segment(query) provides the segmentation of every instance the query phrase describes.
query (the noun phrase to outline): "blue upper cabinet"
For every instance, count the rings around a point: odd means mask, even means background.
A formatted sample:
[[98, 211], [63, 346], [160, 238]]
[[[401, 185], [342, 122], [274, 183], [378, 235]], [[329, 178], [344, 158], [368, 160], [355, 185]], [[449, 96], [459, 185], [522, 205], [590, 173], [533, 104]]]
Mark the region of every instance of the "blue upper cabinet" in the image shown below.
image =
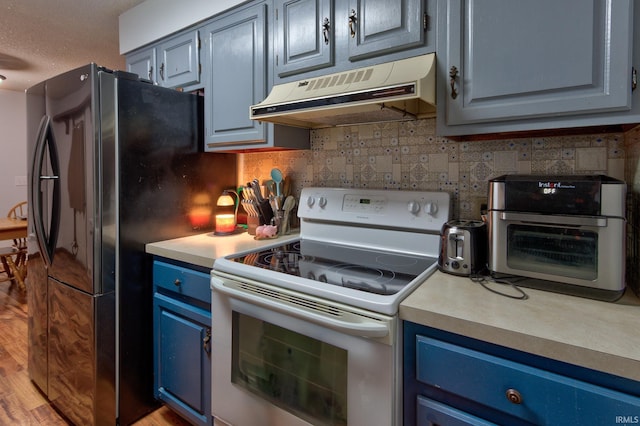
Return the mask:
[[211, 152], [230, 152], [242, 150], [252, 150], [280, 148], [285, 149], [309, 149], [309, 130], [250, 120], [249, 115], [250, 106], [259, 103], [267, 96], [273, 74], [269, 73], [271, 61], [267, 22], [268, 3], [255, 2], [214, 19], [203, 30], [206, 36], [206, 63], [207, 83], [205, 89], [205, 150]]
[[435, 32], [436, 0], [396, 0], [376, 1], [354, 0], [274, 0], [274, 55], [275, 83], [316, 76], [405, 58], [435, 51]]
[[126, 56], [126, 71], [136, 74], [141, 78], [147, 79], [155, 83], [157, 81], [156, 74], [156, 47], [149, 47], [135, 52]]
[[199, 30], [195, 29], [190, 29], [153, 45], [136, 51], [126, 56], [126, 70], [136, 74], [140, 77], [147, 79], [161, 86], [171, 88], [182, 88], [186, 90], [190, 90], [200, 87], [201, 79], [200, 48]]
[[267, 93], [266, 18], [266, 5], [260, 4], [224, 16], [205, 27], [208, 53], [207, 68], [209, 83], [206, 89], [205, 114], [206, 139], [205, 144], [209, 149], [223, 146], [228, 148], [240, 143], [260, 143], [266, 140], [266, 125], [249, 119], [249, 106], [263, 100]]
[[326, 67], [333, 65], [335, 40], [334, 33], [334, 0], [275, 0], [275, 33], [280, 37], [276, 46], [277, 70], [279, 76], [284, 77], [289, 75]]
[[[588, 115], [602, 116], [608, 113], [628, 114], [632, 107], [633, 5], [632, 0], [542, 0], [533, 2], [524, 0], [509, 1], [491, 0], [443, 0], [439, 2], [438, 77], [438, 133], [443, 134], [463, 134], [556, 127], [570, 127], [580, 123], [562, 122], [563, 117], [585, 117], [584, 125], [590, 125]], [[508, 122], [501, 127], [490, 127], [485, 123]]]
[[200, 39], [198, 30], [191, 30], [187, 32], [171, 38], [161, 43], [159, 47], [159, 53], [160, 57], [158, 61], [157, 80], [159, 85], [166, 87], [189, 87], [200, 83], [200, 75], [201, 71], [200, 62]]
[[379, 1], [349, 0], [348, 23], [348, 30], [349, 60], [353, 61], [420, 46], [424, 45], [428, 28], [429, 17], [426, 13], [423, 0], [391, 0]]

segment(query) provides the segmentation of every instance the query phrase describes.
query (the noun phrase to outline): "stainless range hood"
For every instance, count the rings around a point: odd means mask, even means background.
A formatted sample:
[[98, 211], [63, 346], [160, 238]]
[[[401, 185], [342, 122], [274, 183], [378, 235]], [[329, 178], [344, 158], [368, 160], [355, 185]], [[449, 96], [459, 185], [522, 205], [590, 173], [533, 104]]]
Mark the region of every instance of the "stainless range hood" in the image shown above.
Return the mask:
[[250, 119], [308, 128], [316, 128], [377, 122], [408, 120], [435, 116], [435, 53], [406, 59], [274, 86], [269, 95], [263, 102], [250, 107]]

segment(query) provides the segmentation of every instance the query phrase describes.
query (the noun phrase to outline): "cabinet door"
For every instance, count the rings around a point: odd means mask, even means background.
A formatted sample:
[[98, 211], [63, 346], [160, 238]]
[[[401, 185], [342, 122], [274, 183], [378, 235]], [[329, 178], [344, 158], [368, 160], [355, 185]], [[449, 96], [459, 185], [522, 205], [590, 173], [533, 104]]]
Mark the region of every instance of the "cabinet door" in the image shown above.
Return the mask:
[[170, 39], [162, 43], [159, 50], [160, 54], [160, 59], [158, 67], [158, 80], [159, 84], [165, 87], [182, 87], [200, 83], [200, 63], [199, 50], [200, 42], [198, 30], [193, 30]]
[[422, 45], [425, 41], [427, 21], [424, 6], [424, 0], [349, 0], [349, 6], [348, 17], [344, 17], [349, 27], [349, 59], [353, 61]]
[[313, 70], [333, 65], [334, 60], [335, 28], [333, 0], [275, 0], [275, 29], [276, 51], [275, 64], [276, 72], [279, 77], [285, 77], [289, 75]]
[[156, 48], [148, 48], [126, 56], [126, 71], [137, 74], [141, 78], [147, 79], [155, 83], [156, 81], [156, 71], [155, 67], [156, 61]]
[[542, 0], [534, 2], [523, 0], [506, 1], [494, 0], [451, 0], [438, 3], [446, 19], [445, 25], [440, 25], [439, 51], [443, 51], [445, 55], [439, 55], [439, 90], [446, 92], [446, 103], [445, 120], [448, 125], [592, 113], [631, 109], [631, 89], [632, 5], [630, 0]]
[[212, 425], [210, 405], [211, 386], [210, 331], [211, 316], [208, 311], [185, 303], [156, 292], [154, 296], [154, 344], [156, 380], [155, 389], [156, 397], [196, 425]]
[[262, 4], [248, 8], [224, 17], [206, 27], [209, 83], [205, 97], [205, 125], [207, 150], [213, 150], [217, 147], [224, 146], [231, 149], [235, 146], [250, 143], [260, 144], [266, 141], [266, 125], [249, 119], [249, 107], [263, 100], [266, 96], [267, 69], [266, 64], [266, 5]]

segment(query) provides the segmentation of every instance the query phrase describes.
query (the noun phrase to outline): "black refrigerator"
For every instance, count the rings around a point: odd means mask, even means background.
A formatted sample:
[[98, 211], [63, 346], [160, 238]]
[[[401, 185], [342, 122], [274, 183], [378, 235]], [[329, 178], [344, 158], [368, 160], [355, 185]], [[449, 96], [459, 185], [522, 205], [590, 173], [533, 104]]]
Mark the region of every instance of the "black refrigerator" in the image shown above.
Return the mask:
[[[90, 64], [45, 81], [27, 90], [28, 186], [29, 214], [27, 288], [29, 324], [29, 377], [68, 420], [79, 425], [109, 424], [130, 424], [152, 410], [157, 404], [153, 397], [153, 374], [151, 257], [144, 252], [146, 243], [195, 233], [188, 221], [189, 204], [195, 191], [217, 192], [226, 182], [202, 181], [202, 102], [198, 96], [160, 87], [138, 79], [137, 75], [112, 71]], [[235, 162], [217, 161], [218, 173], [234, 185]], [[231, 163], [234, 167], [223, 170], [219, 166]]]

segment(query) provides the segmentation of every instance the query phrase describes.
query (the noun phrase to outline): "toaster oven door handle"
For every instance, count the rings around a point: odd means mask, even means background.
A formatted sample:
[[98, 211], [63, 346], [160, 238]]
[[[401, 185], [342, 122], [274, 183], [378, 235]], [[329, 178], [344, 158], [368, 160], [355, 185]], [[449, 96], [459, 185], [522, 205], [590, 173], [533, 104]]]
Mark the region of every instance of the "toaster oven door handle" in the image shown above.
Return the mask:
[[607, 227], [607, 217], [564, 216], [552, 215], [532, 214], [508, 212], [500, 212], [499, 219], [507, 221], [516, 221], [530, 223], [543, 224], [561, 226], [565, 225], [572, 226]]

